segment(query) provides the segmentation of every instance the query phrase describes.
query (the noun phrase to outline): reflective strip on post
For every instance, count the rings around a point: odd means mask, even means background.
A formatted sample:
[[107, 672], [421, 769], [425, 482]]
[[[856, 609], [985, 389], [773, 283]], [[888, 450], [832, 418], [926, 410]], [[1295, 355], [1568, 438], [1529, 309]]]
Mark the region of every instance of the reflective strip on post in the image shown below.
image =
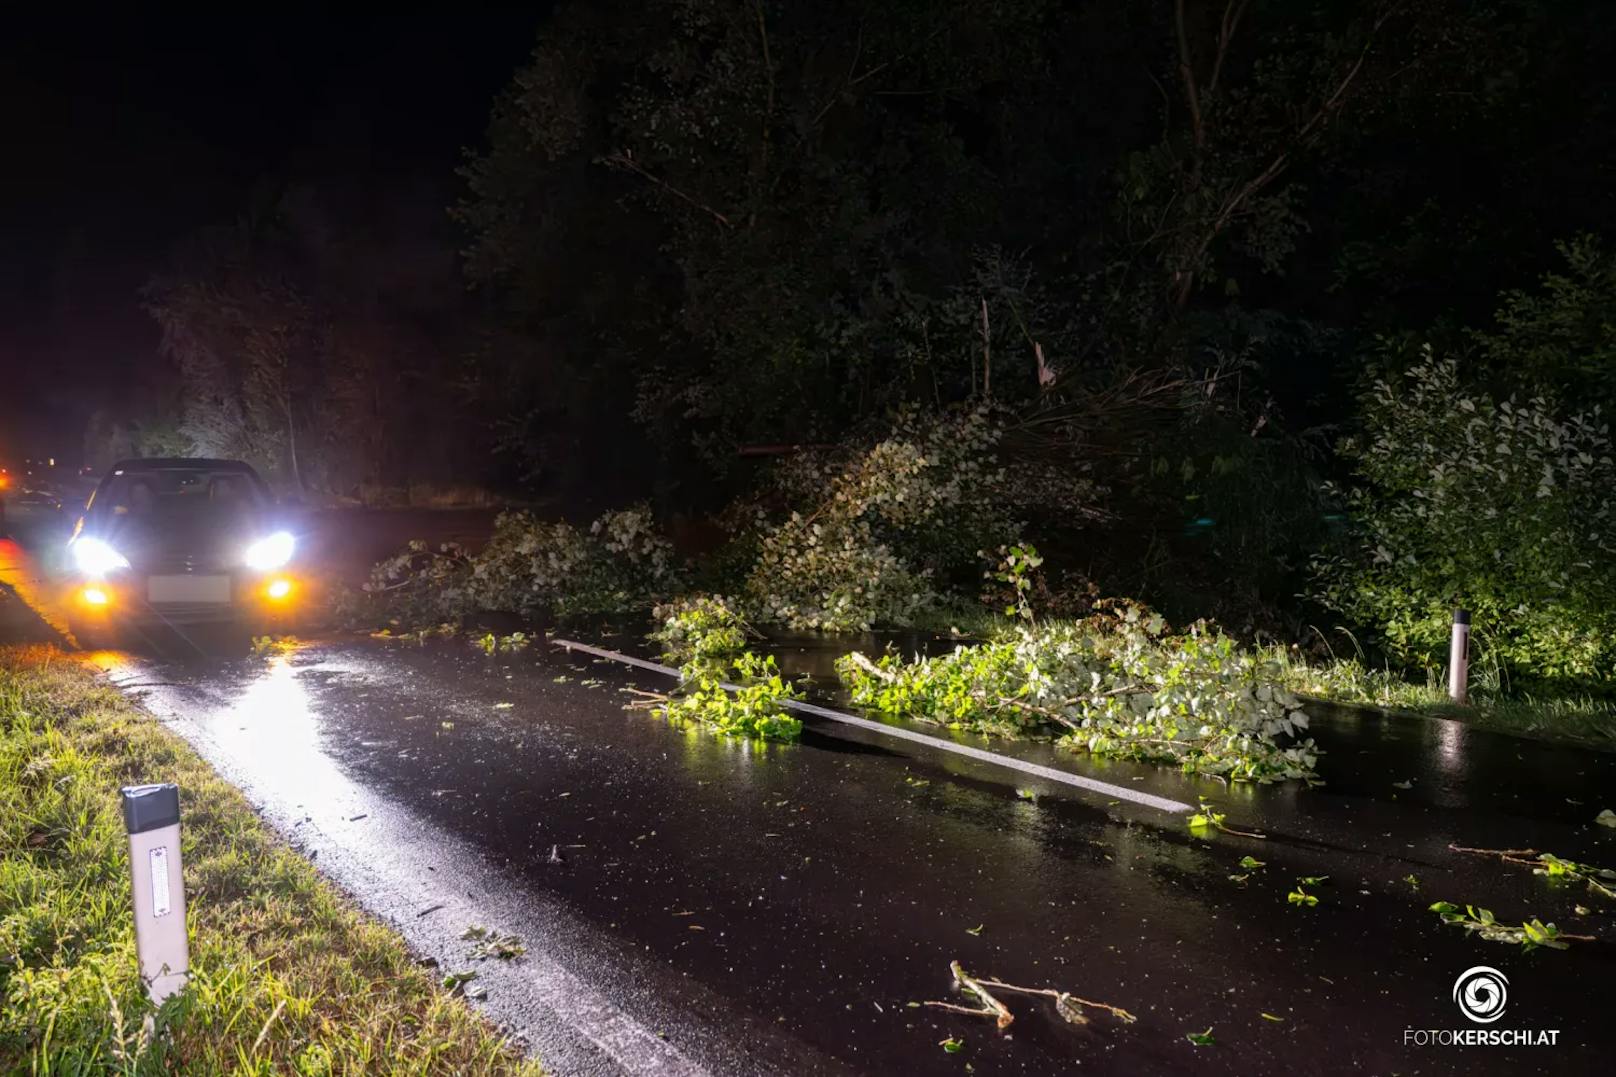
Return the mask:
[[171, 783], [125, 787], [121, 790], [123, 814], [129, 836], [136, 947], [141, 976], [147, 985], [149, 997], [158, 1005], [184, 988], [188, 978], [188, 949], [180, 842], [179, 787]]
[[1459, 703], [1466, 703], [1467, 695], [1470, 625], [1471, 618], [1469, 612], [1463, 609], [1455, 609], [1453, 615], [1449, 669], [1449, 694], [1451, 699]]

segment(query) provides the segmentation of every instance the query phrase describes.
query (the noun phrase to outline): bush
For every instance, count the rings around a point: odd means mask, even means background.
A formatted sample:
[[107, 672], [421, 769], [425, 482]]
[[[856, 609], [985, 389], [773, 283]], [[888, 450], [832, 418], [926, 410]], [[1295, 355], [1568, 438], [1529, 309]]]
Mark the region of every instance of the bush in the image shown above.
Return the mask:
[[1479, 658], [1536, 678], [1612, 679], [1611, 633], [1616, 630], [1616, 472], [1608, 430], [1597, 408], [1583, 414], [1559, 408], [1548, 395], [1500, 400], [1462, 379], [1455, 361], [1437, 359], [1427, 350], [1405, 376], [1377, 378], [1361, 400], [1363, 434], [1343, 443], [1343, 453], [1355, 466], [1355, 482], [1341, 494], [1352, 522], [1347, 549], [1317, 562], [1318, 598], [1328, 607], [1376, 631], [1379, 644], [1401, 661], [1431, 667], [1444, 662], [1454, 605], [1473, 612]]
[[908, 664], [891, 655], [874, 662], [857, 653], [843, 658], [838, 667], [855, 703], [885, 713], [979, 732], [1054, 737], [1065, 747], [1098, 755], [1177, 764], [1185, 771], [1261, 782], [1314, 778], [1318, 751], [1310, 739], [1279, 743], [1307, 728], [1308, 721], [1294, 696], [1277, 685], [1271, 664], [1210, 627], [1198, 624], [1183, 634], [1170, 634], [1161, 618], [1133, 604], [1115, 604], [1081, 621], [1024, 626], [995, 641]]

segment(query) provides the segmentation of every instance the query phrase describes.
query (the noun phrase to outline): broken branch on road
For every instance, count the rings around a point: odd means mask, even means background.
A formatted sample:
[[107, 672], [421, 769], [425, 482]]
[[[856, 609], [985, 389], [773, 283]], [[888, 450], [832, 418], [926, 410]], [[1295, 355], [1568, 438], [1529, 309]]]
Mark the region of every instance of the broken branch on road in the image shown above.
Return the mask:
[[1086, 1024], [1088, 1019], [1082, 1011], [1085, 1007], [1103, 1009], [1126, 1023], [1133, 1023], [1138, 1019], [1126, 1009], [1110, 1004], [1081, 998], [1053, 988], [1028, 988], [988, 978], [971, 977], [957, 960], [950, 965], [956, 987], [979, 1003], [973, 1007], [945, 1001], [926, 1001], [926, 1006], [971, 1016], [992, 1017], [1001, 1031], [1008, 1028], [1015, 1018], [1011, 1010], [988, 989], [1047, 997], [1054, 1000], [1057, 1013], [1070, 1024]]

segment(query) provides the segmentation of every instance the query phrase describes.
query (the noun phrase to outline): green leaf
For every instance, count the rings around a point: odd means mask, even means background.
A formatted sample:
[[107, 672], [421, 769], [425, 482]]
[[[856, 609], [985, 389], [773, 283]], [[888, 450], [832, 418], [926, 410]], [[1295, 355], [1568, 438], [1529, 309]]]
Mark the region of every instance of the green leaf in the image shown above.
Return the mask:
[[1616, 811], [1607, 808], [1601, 811], [1596, 817], [1595, 822], [1600, 825], [1608, 827], [1616, 828]]
[[1266, 863], [1248, 855], [1244, 855], [1237, 865], [1248, 870], [1264, 867]]
[[946, 1053], [953, 1054], [959, 1053], [963, 1049], [965, 1041], [961, 1038], [951, 1037], [939, 1042]]
[[1212, 1034], [1212, 1026], [1210, 1026], [1202, 1032], [1191, 1032], [1186, 1034], [1186, 1039], [1193, 1044], [1197, 1046], [1210, 1046], [1215, 1045], [1215, 1040]]

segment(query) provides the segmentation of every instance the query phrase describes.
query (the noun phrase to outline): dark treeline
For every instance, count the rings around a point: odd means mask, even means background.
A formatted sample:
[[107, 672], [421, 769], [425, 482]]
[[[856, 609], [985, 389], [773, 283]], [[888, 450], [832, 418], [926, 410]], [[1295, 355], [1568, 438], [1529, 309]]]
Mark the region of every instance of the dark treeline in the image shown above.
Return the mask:
[[1106, 589], [1263, 626], [1294, 597], [1344, 503], [1327, 480], [1372, 482], [1343, 438], [1366, 427], [1371, 380], [1418, 365], [1426, 354], [1457, 361], [1465, 392], [1590, 404], [1614, 398], [1606, 314], [1614, 273], [1597, 237], [1612, 232], [1616, 27], [1603, 3], [1541, 0], [886, 0], [805, 4], [755, 0], [562, 3], [541, 24], [531, 58], [496, 101], [448, 207], [412, 193], [312, 179], [279, 187], [231, 224], [188, 241], [144, 292], [176, 377], [91, 432], [97, 452], [161, 448], [247, 456], [289, 484], [336, 496], [421, 483], [468, 483], [597, 506], [648, 495], [669, 512], [714, 511], [756, 479], [754, 460], [785, 446], [869, 443], [899, 410], [991, 405], [1005, 427], [1004, 462], [1054, 463], [1102, 494], [1101, 509], [1039, 532]]

